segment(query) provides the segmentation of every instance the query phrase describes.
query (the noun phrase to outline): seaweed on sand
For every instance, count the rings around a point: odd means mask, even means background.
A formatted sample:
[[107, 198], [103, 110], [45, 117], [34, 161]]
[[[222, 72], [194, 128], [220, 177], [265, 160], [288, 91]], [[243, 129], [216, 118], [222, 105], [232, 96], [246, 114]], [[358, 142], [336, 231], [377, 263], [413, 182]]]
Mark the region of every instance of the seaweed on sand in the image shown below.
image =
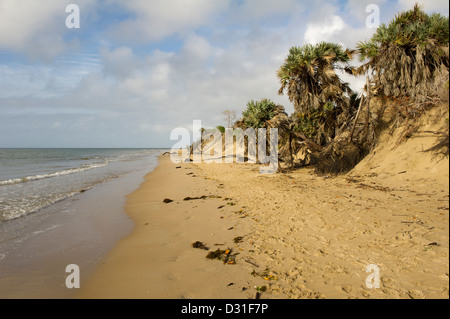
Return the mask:
[[232, 250], [230, 249], [225, 250], [217, 249], [216, 251], [212, 251], [207, 254], [206, 257], [208, 259], [216, 259], [221, 261], [225, 264], [234, 264], [236, 263], [235, 258], [238, 254], [232, 254]]
[[189, 196], [184, 198], [183, 200], [185, 201], [201, 199], [214, 198], [221, 198], [221, 196], [215, 195], [201, 195], [203, 196], [195, 197], [189, 197]]
[[193, 248], [203, 249], [205, 250], [209, 250], [209, 249], [203, 242], [197, 241], [191, 244]]

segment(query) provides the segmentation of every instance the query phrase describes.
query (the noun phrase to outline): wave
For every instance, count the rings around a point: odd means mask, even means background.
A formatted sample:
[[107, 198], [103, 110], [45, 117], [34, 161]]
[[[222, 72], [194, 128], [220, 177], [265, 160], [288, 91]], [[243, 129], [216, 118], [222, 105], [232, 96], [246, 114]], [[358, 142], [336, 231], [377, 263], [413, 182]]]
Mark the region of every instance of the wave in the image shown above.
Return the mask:
[[97, 168], [105, 167], [105, 166], [109, 165], [109, 162], [102, 163], [92, 164], [77, 168], [73, 168], [61, 171], [51, 173], [36, 175], [13, 179], [5, 180], [0, 180], [0, 186], [6, 185], [10, 185], [22, 183], [55, 177], [72, 174], [81, 172]]
[[0, 202], [0, 224], [4, 221], [8, 221], [16, 219], [39, 211], [58, 202], [62, 201], [66, 199], [74, 196], [82, 192], [89, 190], [91, 187], [85, 189], [54, 195], [56, 196], [50, 196], [44, 199], [40, 198], [40, 201], [36, 202], [36, 198], [25, 198], [26, 204], [14, 202], [10, 203]]
[[45, 229], [36, 231], [33, 232], [33, 235], [37, 235], [43, 233], [47, 231], [52, 230], [58, 227], [62, 226], [62, 224], [57, 224], [52, 226], [51, 226]]
[[[124, 176], [120, 174], [118, 175], [110, 176], [101, 180], [96, 181], [85, 187], [71, 191], [63, 193], [47, 196], [43, 198], [34, 196], [27, 198], [21, 198], [24, 200], [21, 202], [10, 202], [0, 201], [0, 224], [5, 221], [8, 221], [32, 214], [52, 205], [89, 190], [93, 187], [98, 184], [104, 183], [109, 181]], [[1, 242], [1, 236], [0, 239]]]

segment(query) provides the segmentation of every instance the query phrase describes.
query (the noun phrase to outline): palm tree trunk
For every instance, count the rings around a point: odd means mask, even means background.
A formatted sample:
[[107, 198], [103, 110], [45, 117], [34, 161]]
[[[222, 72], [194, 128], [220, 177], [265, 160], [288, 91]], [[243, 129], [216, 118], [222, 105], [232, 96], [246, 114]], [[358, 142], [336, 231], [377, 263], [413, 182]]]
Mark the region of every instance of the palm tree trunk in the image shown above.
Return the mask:
[[294, 132], [302, 139], [303, 139], [308, 146], [309, 147], [314, 151], [317, 152], [321, 152], [323, 149], [324, 148], [320, 145], [312, 141], [308, 138], [301, 132]]
[[359, 116], [362, 107], [363, 101], [363, 97], [361, 96], [360, 102], [356, 116], [352, 127], [351, 133], [349, 139], [350, 144], [352, 141], [353, 136]]
[[292, 134], [293, 133], [289, 132], [289, 145], [290, 161], [290, 167], [293, 168], [293, 158], [292, 141]]
[[366, 79], [367, 93], [367, 105], [365, 122], [364, 131], [364, 136], [367, 137], [369, 127], [370, 109], [370, 101], [371, 97], [370, 86], [369, 76], [368, 75]]

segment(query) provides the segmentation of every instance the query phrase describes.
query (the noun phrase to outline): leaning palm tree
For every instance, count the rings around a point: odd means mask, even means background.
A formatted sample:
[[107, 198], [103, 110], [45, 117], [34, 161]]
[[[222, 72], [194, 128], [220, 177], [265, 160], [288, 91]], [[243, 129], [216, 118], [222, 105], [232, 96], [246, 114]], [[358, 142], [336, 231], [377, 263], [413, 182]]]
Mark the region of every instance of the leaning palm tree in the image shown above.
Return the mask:
[[399, 13], [388, 25], [384, 24], [380, 25], [375, 33], [368, 41], [359, 43], [358, 48], [361, 61], [365, 62], [358, 70], [359, 75], [369, 71], [373, 76], [373, 85], [371, 89], [376, 94], [396, 98], [403, 98], [418, 102], [424, 102], [430, 95], [430, 91], [442, 72], [447, 73], [448, 81], [449, 56], [448, 52], [449, 38], [449, 18], [438, 14], [427, 15], [420, 6], [416, 4], [412, 10]]
[[429, 15], [417, 4], [411, 10], [399, 13], [388, 25], [382, 24], [371, 38], [365, 42], [359, 43], [358, 48], [361, 61], [366, 62], [357, 70], [357, 74], [370, 73], [373, 77], [370, 89], [375, 95], [388, 97], [394, 100], [397, 110], [396, 123], [404, 121], [404, 128], [396, 145], [401, 143], [417, 129], [417, 120], [426, 110], [439, 102], [442, 97], [442, 92], [449, 78], [449, 18], [436, 13]]
[[311, 159], [309, 150], [314, 150], [314, 152], [320, 152], [323, 148], [306, 136], [302, 131], [298, 129], [297, 124], [293, 117], [289, 117], [285, 112], [280, 112], [264, 124], [268, 128], [278, 128], [279, 140], [278, 146], [279, 148], [279, 155], [280, 159], [289, 163], [292, 169], [294, 166], [294, 154], [298, 154], [302, 149], [306, 155], [305, 157], [301, 162], [301, 166], [310, 163]]
[[315, 45], [307, 44], [301, 47], [292, 47], [286, 60], [277, 73], [281, 86], [278, 93], [282, 94], [286, 93], [294, 105], [295, 111], [291, 118], [296, 137], [306, 144], [312, 152], [320, 152], [323, 146], [331, 142], [338, 132], [341, 126], [347, 122], [352, 113], [352, 106], [348, 97], [353, 93], [348, 84], [342, 81], [337, 71], [341, 71], [353, 74], [355, 69], [348, 64], [355, 52], [333, 43], [322, 42]]
[[294, 105], [295, 111], [299, 113], [309, 113], [314, 110], [322, 110], [328, 103], [332, 103], [334, 107], [341, 108], [344, 112], [348, 112], [348, 99], [346, 96], [351, 93], [348, 83], [343, 83], [336, 72], [338, 70], [353, 74], [353, 69], [349, 64], [354, 52], [347, 49], [345, 51], [341, 45], [332, 43], [322, 42], [315, 45], [307, 44], [301, 47], [292, 47], [286, 60], [277, 73], [281, 86], [278, 92], [280, 95], [286, 93], [290, 100]]

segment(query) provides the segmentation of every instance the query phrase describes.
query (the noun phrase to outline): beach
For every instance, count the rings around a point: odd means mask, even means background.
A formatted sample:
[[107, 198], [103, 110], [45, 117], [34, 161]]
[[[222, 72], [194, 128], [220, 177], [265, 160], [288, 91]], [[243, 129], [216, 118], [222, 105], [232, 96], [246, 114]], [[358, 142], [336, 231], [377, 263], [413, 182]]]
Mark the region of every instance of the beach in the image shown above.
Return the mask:
[[[172, 163], [168, 154], [161, 156], [157, 168], [147, 175], [139, 188], [127, 197], [125, 211], [135, 223], [133, 231], [118, 242], [75, 294], [74, 298], [230, 298], [255, 298], [257, 293], [261, 299], [289, 298], [449, 298], [448, 260], [449, 244], [448, 201], [448, 159], [433, 162], [429, 154], [423, 154], [422, 160], [410, 163], [406, 170], [402, 158], [383, 157], [381, 150], [365, 159], [350, 173], [337, 176], [317, 176], [311, 167], [283, 173], [261, 175], [257, 164], [220, 164]], [[207, 253], [218, 249], [225, 250], [232, 259], [232, 263], [206, 258]], [[417, 143], [399, 149], [393, 154], [409, 157], [412, 147], [423, 146], [424, 138]], [[378, 286], [367, 284], [367, 280], [373, 273], [374, 266], [378, 269], [379, 279]], [[210, 250], [195, 248], [191, 244], [200, 241]]]
[[[279, 310], [289, 303], [300, 317], [306, 311], [292, 299], [449, 299], [449, 160], [450, 156], [449, 1], [436, 1], [300, 1], [81, 1], [77, 4], [58, 1], [24, 1], [0, 0], [0, 299], [152, 299], [164, 314], [231, 314], [281, 316]], [[283, 307], [268, 307], [270, 301]]]

